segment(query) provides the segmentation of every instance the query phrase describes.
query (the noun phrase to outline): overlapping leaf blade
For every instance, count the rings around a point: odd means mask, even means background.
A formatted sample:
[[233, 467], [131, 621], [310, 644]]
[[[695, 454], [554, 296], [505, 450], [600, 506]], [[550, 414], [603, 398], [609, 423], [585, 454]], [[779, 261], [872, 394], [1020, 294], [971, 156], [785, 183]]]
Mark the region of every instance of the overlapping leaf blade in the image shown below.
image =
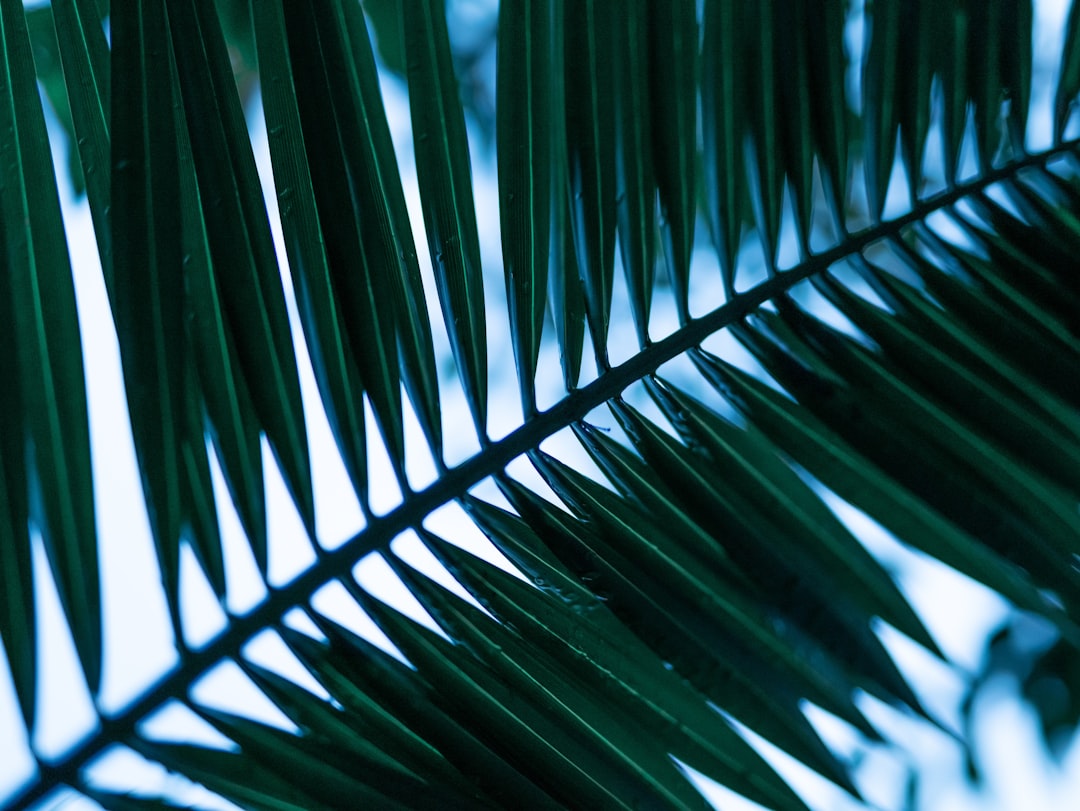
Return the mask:
[[[176, 120], [180, 151], [180, 188], [185, 211], [194, 213], [182, 222], [186, 321], [191, 350], [187, 359], [191, 421], [187, 435], [183, 438], [181, 452], [185, 458], [197, 459], [201, 469], [207, 466], [203, 435], [208, 432], [218, 455], [226, 482], [258, 566], [265, 572], [268, 565], [268, 536], [259, 423], [243, 373], [218, 290], [215, 269], [209, 251], [204, 218], [198, 214], [201, 204], [184, 118], [177, 107]], [[185, 521], [198, 529], [200, 520], [207, 525], [203, 532], [195, 532], [196, 547], [203, 559], [215, 562], [210, 571], [214, 582], [222, 581], [220, 545], [208, 469], [191, 482], [200, 501], [185, 504]], [[198, 402], [200, 393], [207, 419], [203, 421]]]
[[[175, 619], [177, 614], [176, 553], [179, 533], [187, 533], [217, 592], [224, 593], [224, 579], [217, 520], [203, 438], [202, 402], [190, 352], [182, 349], [179, 375], [175, 366], [159, 382], [163, 388], [130, 388], [129, 399], [137, 452], [144, 461], [144, 484], [153, 519], [152, 526]], [[60, 53], [74, 86], [69, 98], [104, 277], [117, 322], [119, 342], [145, 363], [150, 357], [141, 343], [147, 335], [160, 344], [172, 338], [181, 349], [189, 338], [176, 340], [176, 307], [185, 307], [184, 322], [188, 321], [190, 299], [168, 297], [159, 304], [172, 333], [168, 336], [140, 318], [150, 313], [132, 312], [126, 291], [116, 292], [113, 256], [111, 141], [109, 127], [109, 55], [100, 21], [101, 9], [81, 1], [56, 4], [56, 24]], [[157, 185], [162, 183], [163, 160], [177, 160], [176, 149], [180, 149], [181, 196], [189, 201], [195, 198], [194, 181], [183, 167], [190, 162], [186, 139], [169, 136], [167, 108], [147, 109], [146, 115], [160, 116], [154, 147], [160, 151]], [[160, 436], [153, 398], [173, 398], [177, 410], [177, 433], [170, 438], [168, 429]], [[202, 255], [201, 217], [183, 217], [181, 227], [183, 246]], [[152, 82], [160, 83], [150, 91], [169, 99], [176, 88], [168, 59], [162, 58]], [[126, 105], [143, 105], [143, 71], [137, 70], [123, 81], [134, 80]], [[140, 195], [131, 184], [152, 183], [148, 178], [121, 177], [120, 207], [127, 205], [132, 193]], [[126, 247], [131, 249], [129, 223], [117, 228]], [[177, 293], [175, 267], [166, 272], [173, 283], [162, 288], [172, 294]], [[175, 241], [163, 240], [159, 247], [165, 253], [178, 250]], [[138, 174], [138, 168], [129, 161], [120, 172], [125, 175]], [[249, 502], [237, 499], [245, 519], [257, 512], [246, 508]], [[120, 259], [121, 274], [130, 274], [130, 264], [125, 257]], [[177, 119], [174, 131], [182, 137], [182, 119]], [[166, 449], [171, 460], [164, 467], [161, 452]], [[256, 501], [261, 511], [261, 473]], [[129, 358], [127, 374], [138, 376]], [[135, 138], [135, 133], [125, 129], [123, 139]], [[207, 402], [220, 418], [212, 397]], [[246, 521], [250, 528], [265, 522]], [[146, 234], [134, 234], [137, 243]], [[159, 84], [167, 79], [173, 87]]]
[[755, 3], [746, 5], [740, 10], [744, 16], [741, 29], [736, 35], [743, 37], [744, 59], [748, 60], [743, 76], [745, 83], [745, 100], [750, 116], [742, 146], [755, 222], [768, 270], [774, 272], [778, 246], [784, 179], [784, 160], [781, 124], [782, 110], [791, 126], [799, 121], [793, 107], [784, 110], [776, 55], [785, 50], [779, 39], [778, 26], [781, 22], [777, 4]]
[[697, 74], [700, 61], [695, 3], [690, 0], [648, 0], [646, 22], [649, 51], [648, 70], [653, 152], [658, 198], [658, 219], [676, 306], [681, 320], [688, 319], [688, 306], [690, 263], [694, 243], [697, 187], [696, 168], [697, 144]]
[[636, 775], [624, 773], [608, 761], [603, 752], [595, 751], [595, 740], [582, 740], [580, 726], [561, 723], [559, 718], [548, 716], [549, 708], [556, 709], [533, 690], [522, 692], [525, 682], [516, 685], [465, 649], [376, 601], [361, 598], [363, 606], [397, 643], [416, 666], [440, 687], [435, 699], [459, 721], [473, 728], [477, 736], [537, 782], [543, 791], [554, 794], [564, 803], [600, 803], [615, 808], [627, 808], [630, 801], [646, 797]]
[[554, 72], [555, 3], [536, 0], [521, 0], [500, 5], [497, 123], [500, 205], [504, 271], [509, 315], [523, 408], [535, 412], [535, 376], [544, 320], [552, 237], [553, 192], [552, 85], [557, 79]]
[[31, 617], [29, 566], [29, 541], [25, 522], [29, 516], [41, 534], [64, 611], [87, 682], [95, 692], [99, 684], [101, 663], [100, 586], [83, 361], [72, 275], [49, 146], [22, 4], [11, 1], [0, 5], [2, 51], [0, 55], [0, 130], [0, 244], [3, 248], [5, 314], [9, 378], [5, 384], [17, 389], [4, 399], [10, 437], [4, 444], [9, 530], [15, 568], [8, 577], [20, 577], [5, 613], [9, 643], [26, 658], [15, 665], [23, 715], [30, 716], [34, 693], [33, 624], [23, 632], [13, 625]]
[[894, 468], [878, 468], [835, 433], [782, 395], [738, 369], [704, 353], [697, 353], [693, 357], [705, 377], [776, 442], [779, 447], [837, 493], [880, 520], [900, 537], [1008, 596], [1019, 606], [1042, 612], [1047, 610], [1046, 600], [1020, 572], [958, 526], [953, 524], [892, 478], [898, 471]]
[[303, 138], [302, 123], [286, 35], [286, 22], [281, 4], [265, 3], [255, 8], [254, 23], [264, 109], [286, 249], [313, 368], [334, 437], [355, 490], [365, 499], [367, 491], [365, 427], [363, 418], [362, 385], [339, 314], [329, 270], [329, 264]]
[[[767, 513], [777, 515], [787, 532], [798, 538], [803, 545], [816, 547], [813, 557], [821, 560], [836, 584], [819, 584], [819, 611], [807, 611], [809, 599], [799, 609], [805, 616], [792, 616], [792, 622], [803, 626], [827, 647], [839, 642], [834, 652], [843, 658], [845, 646], [858, 639], [850, 663], [860, 663], [904, 698], [916, 702], [863, 621], [852, 624], [853, 617], [870, 615], [881, 617], [928, 648], [936, 651], [936, 645], [896, 586], [876, 562], [817, 497], [778, 456], [771, 444], [752, 428], [743, 431], [717, 416], [701, 403], [659, 379], [649, 379], [649, 391], [687, 444], [713, 463], [707, 470], [729, 478]], [[835, 605], [839, 592], [860, 606], [860, 610], [844, 610]], [[769, 603], [782, 607], [782, 597], [777, 593]], [[813, 622], [822, 622], [826, 629], [814, 634]], [[767, 594], [768, 583], [758, 587]]]
[[[848, 198], [849, 178], [848, 156], [849, 152], [848, 109], [844, 87], [845, 59], [842, 34], [845, 24], [844, 9], [838, 3], [825, 3], [811, 6], [806, 16], [807, 68], [812, 78], [811, 88], [816, 102], [811, 110], [817, 159], [826, 202], [840, 235], [846, 231], [846, 202]], [[797, 174], [791, 180], [797, 187], [800, 180]]]
[[309, 458], [297, 372], [281, 282], [255, 165], [217, 14], [209, 0], [169, 0], [169, 27], [192, 147], [194, 168], [199, 182], [211, 258], [229, 326], [257, 414], [307, 529], [314, 536], [314, 511]]
[[457, 769], [478, 789], [498, 802], [523, 801], [540, 808], [555, 807], [552, 799], [445, 709], [431, 696], [432, 686], [426, 678], [349, 631], [326, 620], [315, 617], [321, 630], [328, 635], [329, 646], [322, 646], [295, 632], [285, 635], [291, 647], [352, 716], [372, 725], [381, 740], [433, 774], [446, 773], [444, 780], [457, 780], [453, 775]]
[[469, 148], [450, 52], [443, 0], [405, 0], [401, 9], [417, 170], [430, 255], [453, 353], [480, 439], [484, 441], [487, 429], [488, 376], [485, 308], [480, 251], [471, 178]]
[[746, 69], [745, 42], [742, 14], [743, 5], [717, 1], [706, 3], [703, 26], [702, 75], [701, 96], [704, 149], [704, 190], [710, 227], [718, 255], [726, 292], [729, 296], [734, 292], [736, 267], [743, 225], [750, 217], [750, 199], [743, 161], [744, 134], [747, 127], [745, 92], [742, 73]]
[[899, 118], [898, 102], [902, 99], [902, 92], [886, 92], [887, 88], [902, 87], [901, 71], [902, 67], [901, 44], [905, 30], [903, 24], [903, 8], [900, 3], [876, 2], [870, 8], [867, 66], [862, 78], [864, 161], [867, 195], [872, 216], [879, 219], [883, 211], [893, 165]]
[[[331, 808], [342, 808], [352, 803], [369, 804], [388, 809], [408, 809], [440, 801], [439, 797], [416, 776], [386, 761], [377, 752], [350, 750], [330, 746], [310, 735], [297, 735], [233, 714], [205, 708], [195, 708], [199, 715], [219, 731], [239, 744], [244, 755], [285, 780], [316, 802]], [[448, 802], [459, 800], [444, 786], [443, 799]]]
[[[558, 659], [567, 669], [639, 718], [653, 738], [679, 759], [748, 796], [783, 802], [791, 801], [772, 775], [718, 714], [706, 708], [704, 695], [685, 685], [662, 661], [603, 607], [602, 602], [563, 571], [536, 563], [530, 572], [535, 585], [508, 574], [431, 535], [427, 545], [482, 604], [532, 646]], [[828, 764], [833, 775], [843, 775], [842, 769], [833, 761], [807, 726], [811, 746], [794, 746], [807, 761]], [[518, 521], [517, 533], [528, 532]]]
[[180, 534], [184, 518], [184, 494], [180, 473], [183, 432], [192, 423], [179, 415], [191, 404], [184, 387], [191, 383], [184, 370], [189, 361], [184, 333], [184, 286], [182, 230], [176, 227], [175, 216], [181, 205], [179, 148], [173, 113], [173, 75], [163, 3], [119, 6], [114, 16], [115, 60], [112, 118], [120, 123], [113, 138], [112, 222], [115, 251], [112, 267], [114, 294], [113, 311], [122, 353], [133, 435], [161, 575], [178, 641], [182, 642], [179, 599]]
[[[331, 286], [325, 295], [335, 295], [338, 305], [324, 303], [323, 319], [340, 320], [340, 326], [326, 324], [325, 331], [341, 330], [350, 350], [346, 365], [356, 364], [350, 378], [337, 382], [355, 402], [343, 416], [350, 422], [337, 428], [338, 444], [349, 453], [349, 468], [358, 490], [366, 500], [363, 447], [349, 447], [348, 424], [363, 423], [363, 413], [359, 401], [363, 381], [399, 480], [404, 482], [402, 409], [394, 307], [376, 308], [376, 289], [391, 291], [401, 282], [397, 270], [400, 254], [393, 243], [382, 200], [371, 197], [380, 187], [363, 100], [353, 68], [356, 61], [342, 37], [345, 26], [339, 8], [322, 13], [290, 6], [285, 18], [295, 56], [299, 83], [316, 89], [298, 98], [309, 166], [314, 169], [313, 188], [325, 246]], [[294, 218], [305, 206], [301, 199], [285, 202]], [[281, 189], [292, 192], [292, 186], [282, 185]]]
[[[346, 2], [341, 5], [349, 45], [353, 56], [364, 134], [370, 143], [367, 169], [370, 179], [369, 213], [375, 214], [366, 237], [371, 240], [376, 229], [380, 234], [379, 243], [390, 269], [386, 271], [396, 310], [396, 323], [403, 381], [435, 458], [441, 457], [442, 437], [439, 397], [427, 304], [404, 197], [397, 171], [397, 161], [380, 95], [379, 80], [372, 51], [365, 32], [363, 17], [356, 5]], [[387, 252], [395, 252], [397, 261], [392, 263]]]
[[[826, 86], [814, 86], [815, 75], [811, 52], [811, 40], [803, 34], [810, 23], [810, 17], [822, 13], [803, 0], [778, 4], [775, 11], [774, 32], [774, 70], [779, 90], [779, 100], [782, 104], [779, 123], [782, 137], [782, 164], [790, 189], [800, 251], [804, 259], [809, 253], [809, 240], [812, 229], [814, 193], [815, 118], [822, 114], [815, 111], [819, 104], [824, 115], [829, 114], [830, 93]], [[825, 13], [827, 25], [836, 14], [835, 8], [831, 14]], [[819, 99], [814, 90], [822, 91]], [[820, 4], [823, 9], [830, 4]]]
[[[1030, 0], [1020, 0], [1014, 3], [972, 5], [967, 19], [969, 43], [967, 72], [978, 156], [981, 166], [985, 169], [997, 159], [998, 151], [1009, 145], [1014, 156], [1022, 152], [1030, 94], [1031, 64], [1031, 31], [1032, 9]], [[1007, 100], [1009, 104], [1007, 111], [1002, 108]]]
[[[569, 672], [561, 660], [532, 651], [528, 642], [401, 563], [392, 563], [397, 574], [459, 644], [482, 656], [492, 669], [520, 694], [537, 696], [547, 715], [559, 720], [560, 725], [592, 742], [595, 750], [612, 759], [631, 785], [633, 794], [676, 808], [703, 808], [703, 800], [679, 773], [664, 748], [655, 746], [638, 714], [625, 712], [597, 685], [584, 682], [577, 673]], [[624, 789], [620, 797], [633, 796]]]
[[[34, 607], [33, 580], [27, 497], [24, 486], [25, 469], [20, 463], [21, 446], [5, 443], [0, 470], [0, 568], [3, 588], [0, 603], [0, 633], [11, 671], [11, 676], [22, 716], [28, 728], [33, 728], [36, 709], [37, 681], [37, 655], [35, 650], [37, 622]], [[5, 418], [14, 421], [21, 420], [17, 401], [10, 394], [2, 399]], [[10, 371], [10, 363], [4, 363], [6, 373]]]
[[[978, 473], [986, 483], [1003, 495], [1044, 537], [1043, 547], [1065, 556], [1075, 553], [1078, 517], [1068, 494], [1059, 487], [1011, 456], [994, 437], [982, 434], [970, 424], [969, 418], [939, 404], [935, 397], [901, 372], [810, 317], [787, 307], [785, 315], [793, 333], [808, 341], [818, 353], [866, 399], [875, 398], [877, 412], [898, 426], [906, 425], [918, 435], [936, 434], [936, 445], [959, 464]], [[779, 330], [778, 320], [763, 313], [763, 320]]]
[[963, 408], [982, 433], [990, 437], [1059, 486], [1078, 492], [1077, 469], [1080, 459], [1076, 438], [1049, 420], [1041, 418], [1030, 401], [1003, 387], [993, 385], [987, 373], [976, 375], [960, 362], [951, 358], [913, 330], [906, 328], [901, 317], [886, 317], [884, 312], [867, 303], [826, 276], [822, 276], [822, 288], [828, 297], [883, 349], [884, 353], [946, 404], [956, 409]]
[[190, 744], [153, 742], [137, 738], [131, 741], [132, 748], [144, 756], [198, 781], [216, 793], [243, 807], [266, 811], [332, 811], [333, 807], [326, 805], [292, 784], [274, 771], [259, 764], [252, 758], [239, 752], [207, 748]]
[[110, 138], [109, 133], [111, 80], [109, 50], [97, 5], [86, 0], [60, 0], [51, 6], [58, 43], [58, 49], [71, 92], [67, 94], [81, 169], [91, 206], [95, 234], [108, 288], [111, 288], [111, 230], [108, 213], [110, 194]]
[[631, 0], [618, 17], [614, 55], [616, 62], [615, 106], [617, 123], [615, 144], [616, 164], [615, 177], [617, 232], [633, 322], [640, 347], [649, 344], [649, 327], [656, 259], [656, 211], [657, 185], [654, 171], [650, 95], [648, 46], [644, 0]]
[[[1059, 564], [1075, 539], [1065, 525], [1073, 520], [1054, 491], [974, 435], [909, 387], [889, 387], [925, 415], [945, 420], [929, 442], [923, 423], [906, 421], [896, 410], [886, 423], [890, 406], [879, 400], [870, 409], [863, 404], [869, 390], [856, 397], [851, 389], [775, 317], [768, 319], [771, 338], [761, 331], [739, 328], [740, 339], [760, 357], [771, 373], [820, 419], [907, 488], [1002, 555], [1023, 564], [1037, 579], [1056, 589], [1067, 602], [1075, 598], [1075, 576]], [[830, 344], [871, 374], [875, 374], [872, 358], [846, 340], [829, 338]], [[1014, 490], [1020, 480], [1051, 510], [1033, 509]], [[814, 332], [822, 336], [822, 326], [813, 326]], [[1010, 508], [997, 501], [1003, 497]]]
[[563, 48], [566, 142], [565, 165], [568, 173], [571, 229], [591, 339], [598, 367], [607, 368], [607, 343], [612, 294], [616, 224], [614, 72], [615, 68], [615, 27], [609, 23], [615, 7], [607, 0], [586, 0], [580, 3], [566, 2], [563, 14], [564, 44]]

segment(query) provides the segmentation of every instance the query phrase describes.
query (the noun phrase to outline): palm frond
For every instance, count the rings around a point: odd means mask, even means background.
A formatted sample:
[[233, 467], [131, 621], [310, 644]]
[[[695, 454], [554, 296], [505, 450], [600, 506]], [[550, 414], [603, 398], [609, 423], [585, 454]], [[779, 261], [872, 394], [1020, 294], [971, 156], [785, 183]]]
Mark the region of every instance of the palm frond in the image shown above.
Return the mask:
[[[1071, 6], [1055, 94], [1034, 93], [1031, 2], [832, 2], [696, 3], [503, 0], [496, 43], [498, 212], [477, 211], [470, 147], [443, 0], [409, 0], [392, 21], [385, 4], [116, 0], [107, 15], [91, 0], [54, 0], [38, 73], [74, 134], [122, 361], [127, 409], [179, 664], [53, 762], [35, 753], [36, 773], [4, 806], [24, 809], [66, 784], [107, 809], [175, 808], [175, 801], [104, 788], [90, 773], [105, 752], [120, 747], [250, 809], [485, 807], [705, 808], [689, 769], [773, 809], [808, 807], [740, 732], [743, 724], [858, 797], [850, 767], [823, 742], [804, 711], [810, 701], [873, 741], [883, 738], [857, 698], [859, 691], [941, 726], [877, 632], [882, 622], [947, 661], [904, 590], [828, 505], [837, 495], [910, 546], [976, 580], [1053, 629], [1054, 647], [1037, 672], [1073, 669], [1080, 646], [1080, 275], [1080, 145], [1069, 126], [1080, 85], [1079, 5]], [[0, 634], [27, 736], [34, 734], [41, 677], [34, 546], [40, 535], [87, 688], [101, 697], [102, 615], [93, 488], [85, 387], [73, 284], [27, 22], [49, 17], [0, 0], [0, 240], [4, 253], [0, 417]], [[268, 594], [204, 645], [190, 648], [180, 558], [189, 546], [223, 607], [232, 589], [211, 470], [218, 466]], [[362, 509], [364, 528], [334, 549], [319, 535], [302, 383], [302, 337], [331, 434]], [[317, 555], [288, 583], [271, 583], [264, 438]], [[423, 233], [414, 235], [365, 15], [371, 15], [384, 62], [399, 66], [407, 84]], [[238, 41], [256, 58], [285, 262], [279, 262], [229, 48]], [[211, 670], [229, 662], [282, 714], [278, 726], [205, 700], [197, 688]], [[145, 723], [172, 703], [225, 739], [224, 747], [162, 740]], [[509, 406], [496, 397], [502, 332], [508, 335], [523, 417], [504, 437], [491, 435]], [[412, 604], [390, 606], [354, 573], [359, 562], [383, 561]], [[463, 507], [461, 533], [481, 533], [495, 551], [479, 557], [429, 520], [444, 505]], [[375, 452], [384, 451], [403, 497], [386, 513], [372, 507]], [[453, 400], [463, 399], [481, 449], [453, 466], [443, 445], [461, 438]], [[315, 604], [330, 585], [377, 631], [366, 636]], [[411, 425], [437, 468], [432, 484], [413, 486]], [[545, 410], [537, 379], [557, 351], [565, 389]], [[499, 223], [504, 274], [493, 273], [479, 238], [488, 218]], [[1049, 135], [1035, 147], [1032, 98], [1053, 95]], [[248, 643], [269, 636], [286, 652], [279, 669], [257, 662]], [[486, 305], [483, 285], [504, 279], [508, 323]], [[399, 546], [407, 538], [446, 576], [438, 583]], [[289, 324], [289, 287], [294, 291], [302, 336]], [[861, 25], [864, 44], [848, 55], [844, 41]], [[413, 239], [426, 237], [431, 262], [419, 259]], [[898, 171], [909, 193], [897, 204]]]

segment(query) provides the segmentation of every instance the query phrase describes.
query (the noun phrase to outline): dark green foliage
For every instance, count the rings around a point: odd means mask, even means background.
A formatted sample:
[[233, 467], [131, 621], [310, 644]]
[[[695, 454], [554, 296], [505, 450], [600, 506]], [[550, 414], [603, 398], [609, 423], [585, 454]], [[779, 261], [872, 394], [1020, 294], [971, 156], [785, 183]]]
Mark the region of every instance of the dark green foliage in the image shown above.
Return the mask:
[[[40, 533], [84, 679], [98, 698], [102, 653], [98, 547], [92, 481], [82, 354], [64, 229], [34, 70], [75, 147], [120, 348], [131, 431], [181, 664], [54, 764], [48, 762], [9, 807], [24, 808], [65, 783], [109, 809], [172, 809], [174, 800], [101, 791], [80, 769], [120, 745], [248, 809], [455, 808], [704, 808], [681, 763], [770, 808], [800, 810], [804, 802], [738, 732], [742, 723], [858, 797], [850, 766], [826, 747], [804, 713], [808, 701], [847, 723], [868, 744], [882, 741], [857, 691], [938, 725], [879, 635], [883, 623], [947, 662], [900, 585], [828, 505], [835, 494], [910, 546], [995, 590], [1046, 637], [1041, 650], [1019, 652], [1002, 633], [987, 672], [1013, 672], [1054, 740], [1077, 724], [1080, 647], [1080, 145], [1065, 138], [1080, 82], [1077, 6], [1070, 11], [1048, 152], [1030, 149], [1031, 2], [867, 2], [864, 53], [846, 54], [847, 3], [798, 0], [740, 3], [650, 0], [502, 0], [495, 43], [497, 211], [478, 211], [460, 65], [443, 0], [224, 3], [207, 0], [119, 0], [106, 10], [89, 0], [55, 0], [47, 13], [0, 0], [0, 563], [0, 634], [27, 731], [33, 733], [40, 672], [31, 543]], [[257, 74], [287, 263], [317, 390], [366, 525], [196, 651], [184, 645], [180, 558], [189, 543], [219, 601], [230, 592], [206, 445], [209, 438], [262, 578], [271, 569], [261, 441], [266, 438], [308, 535], [316, 540], [315, 499], [298, 360], [244, 106]], [[407, 84], [417, 182], [431, 265], [418, 257], [370, 34], [384, 64]], [[282, 728], [194, 698], [201, 676], [228, 661], [287, 719]], [[232, 743], [228, 749], [158, 740], [140, 724], [169, 701], [181, 704]], [[490, 334], [508, 334], [524, 421], [502, 440], [488, 436], [488, 420], [505, 409]], [[450, 504], [509, 561], [514, 572], [467, 552], [427, 519]], [[352, 572], [364, 556], [383, 560], [419, 606], [413, 614], [378, 599]], [[315, 593], [332, 584], [387, 637], [382, 647], [316, 607]], [[316, 682], [311, 690], [254, 660], [246, 644], [260, 633], [276, 639]], [[384, 447], [403, 497], [386, 516], [372, 511], [369, 451]], [[453, 591], [414, 568], [395, 539], [426, 549], [452, 577]], [[481, 450], [451, 469], [442, 446], [470, 420]], [[558, 351], [566, 390], [543, 412], [538, 373]], [[414, 440], [435, 459], [436, 481], [416, 493], [408, 458]], [[482, 266], [481, 238], [492, 222], [500, 229], [504, 273]], [[907, 212], [891, 220], [890, 179], [899, 168], [908, 180]], [[504, 280], [508, 318], [485, 307], [484, 285]], [[291, 627], [288, 612], [301, 612], [318, 632]], [[438, 367], [435, 348], [445, 332], [450, 353]], [[974, 175], [961, 176], [961, 154], [973, 154]], [[597, 376], [581, 356], [588, 334]], [[861, 70], [856, 100], [844, 74]]]

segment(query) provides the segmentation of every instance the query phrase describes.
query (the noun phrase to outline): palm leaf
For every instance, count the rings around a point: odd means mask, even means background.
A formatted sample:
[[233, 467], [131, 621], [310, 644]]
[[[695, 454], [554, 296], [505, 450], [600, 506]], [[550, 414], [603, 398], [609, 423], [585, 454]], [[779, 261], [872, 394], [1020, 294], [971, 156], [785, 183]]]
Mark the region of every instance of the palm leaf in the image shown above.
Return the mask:
[[[1080, 369], [1080, 149], [1069, 123], [1080, 85], [1076, 4], [1071, 8], [1046, 149], [1032, 146], [1032, 3], [871, 2], [863, 13], [864, 52], [845, 55], [845, 3], [780, 0], [757, 4], [631, 2], [503, 2], [496, 43], [498, 213], [476, 210], [479, 179], [443, 0], [409, 0], [396, 21], [385, 4], [257, 2], [248, 8], [204, 0], [112, 3], [106, 39], [100, 6], [87, 0], [56, 0], [50, 16], [0, 0], [0, 243], [5, 261], [0, 448], [0, 635], [28, 738], [38, 732], [40, 622], [33, 546], [40, 535], [88, 693], [101, 698], [102, 618], [93, 483], [77, 312], [44, 117], [31, 66], [71, 125], [122, 359], [128, 414], [179, 663], [124, 709], [97, 712], [97, 728], [53, 761], [35, 752], [36, 774], [4, 806], [24, 809], [66, 784], [106, 808], [176, 808], [176, 800], [102, 788], [90, 772], [115, 747], [176, 772], [243, 808], [704, 807], [684, 765], [770, 808], [801, 809], [805, 802], [741, 735], [743, 724], [857, 796], [852, 769], [821, 740], [803, 710], [811, 701], [875, 742], [883, 737], [855, 697], [859, 690], [938, 725], [876, 631], [883, 622], [947, 662], [904, 590], [828, 506], [835, 494], [913, 547], [982, 583], [1052, 628], [1054, 646], [1033, 673], [1066, 678], [1080, 651], [1080, 395], [1074, 382]], [[261, 443], [266, 438], [307, 534], [320, 543], [301, 377], [286, 289], [293, 289], [318, 395], [365, 525], [285, 583], [269, 583], [272, 550]], [[189, 649], [181, 559], [187, 543], [223, 605], [237, 586], [225, 575], [230, 543], [218, 520], [227, 498], [238, 514], [267, 596], [198, 649]], [[256, 54], [285, 262], [279, 263], [230, 54]], [[392, 136], [364, 12], [371, 14], [383, 60], [407, 78], [419, 196], [414, 200]], [[204, 697], [204, 676], [229, 662], [285, 719], [276, 725]], [[229, 741], [228, 748], [163, 740], [144, 723], [174, 704]], [[501, 439], [488, 435], [489, 418], [504, 414], [498, 381], [513, 374], [524, 418]], [[369, 496], [382, 484], [369, 458], [386, 451], [402, 501], [377, 515]], [[480, 451], [453, 466], [442, 448], [465, 418], [477, 427]], [[434, 482], [413, 489], [414, 437], [437, 462]], [[546, 410], [540, 380], [558, 353], [565, 387]], [[340, 586], [341, 602], [372, 629], [362, 636], [319, 598]], [[422, 213], [431, 262], [417, 259], [408, 205]], [[481, 245], [490, 219], [500, 229], [504, 275]], [[283, 658], [269, 668], [248, 647], [256, 637], [277, 641]], [[504, 281], [508, 318], [485, 307], [484, 286]], [[899, 169], [910, 191], [898, 217], [889, 184]], [[434, 531], [444, 507], [460, 513], [455, 529]], [[714, 246], [695, 241], [697, 214], [705, 215]], [[859, 70], [860, 100], [847, 96], [845, 70]], [[409, 597], [393, 604], [375, 596], [389, 582]], [[462, 549], [468, 536], [490, 543], [484, 557]], [[389, 563], [382, 586], [357, 571]], [[1044, 717], [1047, 729], [1075, 720], [1070, 710]], [[227, 486], [214, 492], [209, 446]], [[960, 175], [962, 154], [975, 155], [975, 174]], [[596, 371], [581, 367], [586, 332]], [[511, 350], [487, 344], [506, 329]]]

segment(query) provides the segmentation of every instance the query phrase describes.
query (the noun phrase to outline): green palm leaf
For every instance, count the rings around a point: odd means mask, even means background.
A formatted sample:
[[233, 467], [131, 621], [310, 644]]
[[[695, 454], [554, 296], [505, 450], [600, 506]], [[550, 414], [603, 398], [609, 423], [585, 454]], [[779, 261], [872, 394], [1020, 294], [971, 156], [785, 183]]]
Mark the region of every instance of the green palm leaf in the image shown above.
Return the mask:
[[[128, 416], [178, 663], [124, 709], [96, 708], [96, 728], [53, 761], [32, 750], [37, 772], [4, 805], [24, 809], [64, 784], [107, 809], [177, 808], [180, 800], [103, 786], [92, 774], [110, 750], [141, 756], [246, 809], [705, 807], [687, 768], [773, 809], [808, 805], [745, 739], [742, 724], [859, 798], [852, 768], [818, 736], [805, 711], [808, 702], [842, 720], [868, 744], [884, 739], [859, 691], [944, 728], [880, 634], [885, 624], [948, 663], [906, 591], [829, 506], [837, 495], [912, 547], [991, 588], [1019, 612], [1045, 620], [1052, 640], [1024, 687], [1038, 702], [1037, 678], [1068, 678], [1080, 652], [1080, 327], [1080, 149], [1070, 120], [1080, 87], [1077, 5], [1071, 8], [1054, 94], [1034, 92], [1031, 2], [805, 3], [503, 1], [495, 41], [497, 213], [478, 198], [486, 172], [466, 125], [484, 106], [462, 100], [453, 26], [442, 1], [289, 3], [168, 0], [112, 3], [56, 0], [48, 13], [0, 0], [0, 340], [0, 635], [27, 739], [40, 733], [41, 574], [32, 552], [39, 536], [89, 696], [102, 702], [103, 620], [93, 488], [84, 376], [71, 266], [36, 76], [74, 138], [121, 356]], [[288, 315], [292, 289], [320, 403], [365, 523], [335, 549], [319, 531], [308, 427], [319, 410], [300, 396], [306, 371]], [[189, 545], [223, 607], [238, 591], [223, 511], [234, 507], [266, 596], [194, 650], [182, 554]], [[265, 437], [317, 555], [286, 582], [270, 582], [274, 548], [262, 453]], [[279, 261], [234, 66], [256, 57], [284, 262]], [[381, 60], [407, 80], [413, 159], [402, 159], [388, 86], [381, 81], [368, 30], [376, 31]], [[207, 674], [235, 664], [246, 687], [281, 713], [276, 724], [215, 697]], [[222, 746], [164, 740], [148, 723], [172, 705], [228, 742]], [[504, 423], [503, 381], [515, 378], [523, 419], [502, 439], [488, 435], [489, 418]], [[387, 513], [375, 511], [383, 452], [403, 496]], [[455, 465], [448, 454], [468, 420], [479, 432], [480, 450]], [[1052, 95], [1047, 147], [1035, 148], [1035, 100]], [[415, 489], [417, 448], [435, 459], [434, 481]], [[484, 288], [503, 281], [508, 316], [486, 308]], [[431, 261], [417, 258], [410, 212], [424, 223]], [[1076, 723], [1073, 691], [1043, 724]], [[274, 640], [282, 653], [272, 666], [254, 653], [256, 640]], [[544, 375], [561, 363], [563, 388], [550, 397]], [[483, 245], [497, 227], [505, 272]], [[889, 184], [899, 170], [909, 191], [899, 205]], [[330, 592], [358, 624], [325, 607]], [[210, 447], [226, 485], [214, 490]], [[695, 238], [700, 213], [714, 244]], [[865, 40], [848, 53], [854, 21]], [[486, 556], [462, 548], [482, 536]], [[596, 363], [582, 364], [586, 332]], [[385, 563], [380, 583], [363, 573]]]

